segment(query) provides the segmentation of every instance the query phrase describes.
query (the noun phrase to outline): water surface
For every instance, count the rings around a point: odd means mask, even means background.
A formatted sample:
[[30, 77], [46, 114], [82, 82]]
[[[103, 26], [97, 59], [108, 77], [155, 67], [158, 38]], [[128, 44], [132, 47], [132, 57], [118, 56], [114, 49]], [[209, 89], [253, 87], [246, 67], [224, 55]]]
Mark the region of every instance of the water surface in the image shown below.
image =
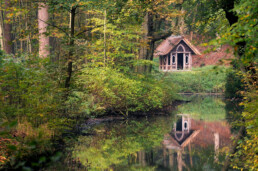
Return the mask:
[[89, 127], [84, 128], [81, 135], [77, 136], [64, 151], [64, 156], [62, 161], [53, 164], [46, 170], [141, 170], [194, 170], [198, 171], [203, 170], [220, 170], [226, 152], [230, 143], [230, 138], [231, 134], [229, 125], [225, 119], [226, 115], [225, 104], [222, 98], [209, 96], [207, 97], [200, 96], [191, 98], [191, 102], [186, 103], [179, 105], [177, 109], [163, 116], [146, 117], [134, 119], [130, 119], [125, 121], [108, 122]]

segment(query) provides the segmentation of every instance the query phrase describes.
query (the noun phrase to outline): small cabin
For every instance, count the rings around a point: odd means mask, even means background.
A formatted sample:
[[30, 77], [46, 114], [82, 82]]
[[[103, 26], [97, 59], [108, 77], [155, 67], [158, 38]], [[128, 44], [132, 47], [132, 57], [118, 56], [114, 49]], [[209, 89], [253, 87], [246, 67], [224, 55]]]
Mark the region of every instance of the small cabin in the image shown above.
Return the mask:
[[192, 58], [197, 55], [201, 55], [201, 54], [185, 37], [181, 36], [170, 36], [165, 40], [156, 48], [154, 56], [159, 58], [159, 69], [162, 71], [170, 71], [187, 70], [191, 70], [192, 68]]

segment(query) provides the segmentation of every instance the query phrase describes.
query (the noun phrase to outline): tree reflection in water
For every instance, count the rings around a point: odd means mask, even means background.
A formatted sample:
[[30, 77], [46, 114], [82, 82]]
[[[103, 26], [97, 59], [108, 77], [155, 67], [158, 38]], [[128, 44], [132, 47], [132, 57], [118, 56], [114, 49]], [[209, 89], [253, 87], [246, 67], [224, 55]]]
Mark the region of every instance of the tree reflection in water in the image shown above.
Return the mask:
[[[220, 170], [223, 159], [224, 152], [228, 149], [227, 145], [229, 145], [231, 133], [229, 124], [220, 116], [225, 116], [225, 106], [221, 100], [216, 98], [210, 98], [204, 99], [205, 103], [199, 104], [201, 109], [208, 109], [202, 104], [218, 104], [222, 104], [210, 109], [208, 117], [214, 113], [221, 117], [213, 117], [206, 120], [201, 120], [191, 115], [179, 114], [176, 119], [174, 114], [170, 115], [132, 120], [125, 122], [105, 123], [95, 126], [91, 132], [91, 136], [79, 136], [77, 140], [67, 149], [67, 159], [58, 165], [56, 164], [46, 170], [57, 170], [61, 168], [67, 168], [71, 170], [180, 170]], [[191, 103], [182, 104], [181, 113], [183, 108], [189, 111]], [[194, 109], [198, 102], [193, 101]], [[190, 110], [195, 112], [198, 110]], [[220, 115], [218, 111], [222, 112]], [[219, 109], [216, 107], [222, 107]]]

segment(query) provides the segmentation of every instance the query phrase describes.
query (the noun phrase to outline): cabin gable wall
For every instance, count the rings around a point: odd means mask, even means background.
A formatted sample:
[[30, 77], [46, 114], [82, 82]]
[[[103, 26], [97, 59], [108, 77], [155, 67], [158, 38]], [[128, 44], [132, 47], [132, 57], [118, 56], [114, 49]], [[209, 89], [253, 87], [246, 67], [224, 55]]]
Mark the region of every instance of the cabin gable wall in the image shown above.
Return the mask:
[[191, 49], [182, 39], [172, 50], [171, 52], [176, 52], [176, 51], [178, 47], [178, 46], [183, 45], [184, 49], [185, 47], [185, 52], [191, 52], [192, 55], [194, 53], [192, 49], [191, 51]]

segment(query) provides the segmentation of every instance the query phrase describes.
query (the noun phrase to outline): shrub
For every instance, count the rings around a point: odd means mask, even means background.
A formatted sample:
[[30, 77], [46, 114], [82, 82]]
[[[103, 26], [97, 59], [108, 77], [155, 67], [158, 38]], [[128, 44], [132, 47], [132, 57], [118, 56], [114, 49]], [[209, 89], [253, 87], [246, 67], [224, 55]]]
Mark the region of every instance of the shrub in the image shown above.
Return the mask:
[[[80, 89], [75, 90], [70, 97], [70, 104], [74, 104], [74, 101], [78, 101], [80, 105], [77, 106], [78, 110], [83, 112], [88, 115], [91, 113], [99, 114], [103, 114], [108, 111], [122, 114], [128, 116], [128, 112], [147, 111], [154, 108], [159, 108], [163, 106], [167, 102], [167, 98], [170, 99], [175, 92], [172, 85], [171, 87], [164, 85], [166, 81], [152, 76], [148, 76], [139, 74], [127, 74], [123, 73], [116, 69], [109, 67], [100, 67], [96, 68], [85, 67], [82, 71], [78, 76], [76, 84]], [[169, 91], [167, 90], [171, 90], [170, 93], [165, 93]]]
[[26, 160], [26, 157], [46, 152], [47, 150], [52, 151], [50, 143], [55, 131], [52, 125], [50, 126], [49, 122], [59, 117], [58, 112], [61, 100], [59, 100], [60, 95], [61, 95], [59, 86], [54, 73], [48, 62], [31, 56], [27, 59], [20, 57], [15, 58], [2, 56], [0, 58], [0, 132], [1, 136], [0, 141], [0, 161], [2, 164], [7, 163], [12, 167], [16, 167], [17, 163]]

